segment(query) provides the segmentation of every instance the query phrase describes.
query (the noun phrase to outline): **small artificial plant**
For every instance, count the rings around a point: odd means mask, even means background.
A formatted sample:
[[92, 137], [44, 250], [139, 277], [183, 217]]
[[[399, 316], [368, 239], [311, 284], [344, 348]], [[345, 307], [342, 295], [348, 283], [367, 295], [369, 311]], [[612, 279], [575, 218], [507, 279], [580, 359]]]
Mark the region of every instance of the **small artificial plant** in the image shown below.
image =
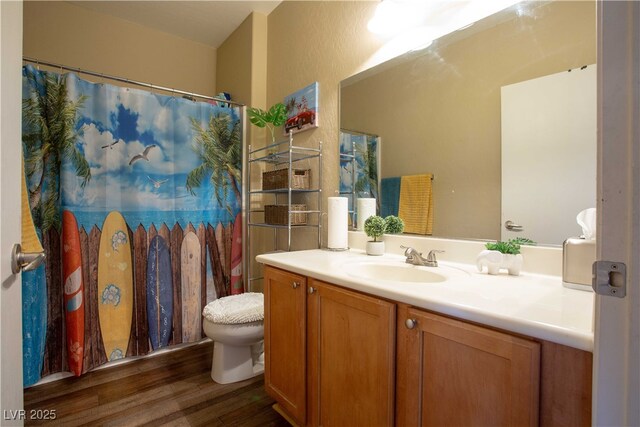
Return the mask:
[[404, 230], [404, 221], [398, 217], [393, 215], [389, 215], [384, 219], [385, 225], [385, 233], [392, 234], [401, 234]]
[[537, 243], [527, 238], [518, 237], [518, 238], [508, 240], [507, 242], [499, 241], [486, 243], [485, 247], [489, 250], [493, 250], [498, 251], [504, 254], [511, 254], [515, 255], [520, 254], [520, 249], [522, 245], [534, 245]]
[[364, 230], [367, 236], [373, 238], [375, 243], [385, 232], [386, 226], [385, 220], [381, 216], [374, 215], [366, 219], [364, 225]]
[[247, 111], [250, 122], [254, 125], [261, 128], [267, 127], [271, 131], [272, 140], [275, 144], [275, 128], [281, 126], [285, 123], [287, 118], [285, 105], [281, 103], [276, 103], [267, 111], [257, 108], [248, 108]]

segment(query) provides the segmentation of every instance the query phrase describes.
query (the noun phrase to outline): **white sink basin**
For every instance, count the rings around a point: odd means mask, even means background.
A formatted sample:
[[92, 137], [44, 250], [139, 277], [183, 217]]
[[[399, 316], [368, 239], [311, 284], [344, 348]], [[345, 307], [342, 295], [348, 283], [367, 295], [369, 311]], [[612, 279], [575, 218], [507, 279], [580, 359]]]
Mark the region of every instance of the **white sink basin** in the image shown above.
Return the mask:
[[390, 282], [417, 283], [435, 283], [447, 281], [447, 277], [441, 273], [440, 267], [427, 267], [417, 266], [400, 262], [392, 263], [385, 262], [381, 263], [375, 262], [356, 262], [354, 263], [346, 263], [344, 266], [345, 271], [349, 276], [365, 279], [381, 280]]

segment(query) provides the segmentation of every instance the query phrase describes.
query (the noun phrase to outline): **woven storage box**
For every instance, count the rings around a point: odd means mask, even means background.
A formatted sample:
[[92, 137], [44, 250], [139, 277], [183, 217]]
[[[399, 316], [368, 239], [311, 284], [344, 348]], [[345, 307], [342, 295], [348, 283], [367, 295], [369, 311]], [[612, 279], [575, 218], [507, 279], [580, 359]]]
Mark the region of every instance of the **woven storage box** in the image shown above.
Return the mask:
[[[285, 168], [267, 172], [263, 172], [262, 177], [262, 189], [267, 190], [286, 189], [289, 185], [288, 169]], [[310, 169], [292, 169], [291, 189], [310, 189], [310, 182], [309, 177], [310, 173]]]
[[[275, 225], [288, 225], [289, 209], [288, 205], [264, 205], [265, 221], [266, 224]], [[303, 225], [307, 224], [307, 213], [296, 213], [291, 215], [291, 225]], [[289, 208], [293, 211], [302, 211], [307, 209], [306, 204], [292, 204]]]

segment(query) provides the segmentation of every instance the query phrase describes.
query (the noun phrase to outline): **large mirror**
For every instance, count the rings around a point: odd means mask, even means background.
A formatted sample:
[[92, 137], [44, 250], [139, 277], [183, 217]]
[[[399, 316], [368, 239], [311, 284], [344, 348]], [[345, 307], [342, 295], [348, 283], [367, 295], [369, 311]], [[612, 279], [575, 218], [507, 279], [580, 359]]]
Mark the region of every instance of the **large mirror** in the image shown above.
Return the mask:
[[[568, 237], [582, 234], [575, 217], [579, 212], [596, 205], [596, 1], [533, 1], [520, 3], [435, 41], [427, 49], [406, 54], [341, 81], [340, 128], [353, 134], [376, 135], [379, 152], [378, 176], [383, 180], [379, 198], [385, 200], [385, 181], [420, 174], [432, 174], [432, 236], [471, 239], [507, 239], [513, 237], [528, 237], [541, 244], [558, 245]], [[504, 227], [508, 220], [514, 227]]]

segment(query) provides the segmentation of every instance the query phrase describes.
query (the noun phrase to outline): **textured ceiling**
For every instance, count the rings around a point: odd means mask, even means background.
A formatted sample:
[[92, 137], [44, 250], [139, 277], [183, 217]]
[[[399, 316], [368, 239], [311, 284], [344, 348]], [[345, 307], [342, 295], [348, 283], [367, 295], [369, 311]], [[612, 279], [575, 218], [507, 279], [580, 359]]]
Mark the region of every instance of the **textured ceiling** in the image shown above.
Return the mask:
[[224, 1], [150, 1], [70, 1], [70, 3], [101, 13], [111, 15], [135, 23], [217, 48], [244, 20], [253, 11], [268, 15], [282, 1], [250, 1], [246, 0]]

